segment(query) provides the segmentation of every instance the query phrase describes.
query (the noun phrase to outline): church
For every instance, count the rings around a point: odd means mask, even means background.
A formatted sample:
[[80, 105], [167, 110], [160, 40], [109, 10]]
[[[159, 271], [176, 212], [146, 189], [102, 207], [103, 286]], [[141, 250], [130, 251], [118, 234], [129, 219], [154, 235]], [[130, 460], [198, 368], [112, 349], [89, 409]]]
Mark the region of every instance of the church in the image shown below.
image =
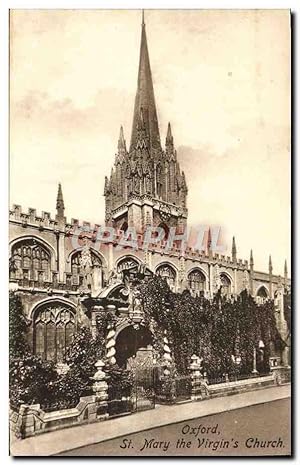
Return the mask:
[[[55, 217], [47, 212], [37, 213], [33, 207], [24, 213], [20, 205], [13, 205], [9, 213], [10, 243], [10, 288], [21, 296], [28, 327], [28, 336], [32, 351], [46, 360], [52, 360], [59, 364], [64, 362], [64, 353], [79, 325], [86, 324], [94, 331], [98, 312], [110, 312], [116, 317], [116, 324], [111, 334], [111, 341], [108, 347], [108, 355], [122, 365], [126, 364], [126, 358], [139, 348], [151, 347], [151, 335], [139, 328], [142, 316], [132, 308], [130, 292], [125, 280], [154, 273], [165, 279], [173, 293], [188, 289], [193, 296], [200, 295], [210, 299], [221, 289], [222, 294], [230, 298], [236, 296], [245, 288], [260, 303], [267, 299], [276, 299], [276, 318], [281, 335], [285, 340], [289, 338], [283, 310], [283, 296], [290, 283], [285, 263], [283, 278], [273, 274], [271, 256], [269, 260], [269, 273], [255, 270], [252, 250], [249, 261], [238, 258], [236, 243], [233, 237], [231, 257], [216, 253], [211, 245], [210, 229], [207, 234], [206, 246], [202, 251], [188, 246], [183, 251], [177, 239], [170, 248], [166, 246], [171, 231], [176, 231], [176, 239], [186, 231], [188, 216], [187, 203], [188, 187], [184, 172], [180, 168], [170, 122], [163, 145], [161, 138], [152, 78], [144, 17], [142, 21], [138, 77], [130, 142], [127, 146], [122, 126], [117, 144], [117, 151], [110, 176], [105, 177], [105, 228], [115, 231], [99, 244], [98, 233], [101, 226], [67, 218], [61, 183], [58, 187]], [[163, 239], [152, 242], [146, 249], [140, 240], [145, 230], [151, 227], [163, 232]], [[136, 231], [136, 247], [120, 246], [120, 239], [132, 230]], [[288, 354], [280, 354], [281, 363], [288, 365]], [[134, 337], [139, 343], [129, 350], [130, 340]]]

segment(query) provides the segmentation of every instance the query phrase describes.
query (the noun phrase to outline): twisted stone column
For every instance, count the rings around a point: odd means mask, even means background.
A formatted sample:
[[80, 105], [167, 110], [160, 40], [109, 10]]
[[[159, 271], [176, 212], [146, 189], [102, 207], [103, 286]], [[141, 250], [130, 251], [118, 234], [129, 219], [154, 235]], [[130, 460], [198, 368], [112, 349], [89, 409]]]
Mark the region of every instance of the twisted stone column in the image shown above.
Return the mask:
[[115, 337], [116, 332], [115, 329], [115, 325], [114, 323], [110, 323], [108, 327], [108, 332], [106, 338], [106, 357], [110, 365], [114, 365], [116, 362], [115, 353], [116, 355], [115, 344], [116, 344]]
[[171, 364], [172, 360], [170, 347], [169, 346], [169, 342], [167, 336], [167, 332], [165, 329], [164, 334], [164, 339], [163, 337], [164, 347], [163, 345], [164, 352], [163, 356], [164, 362], [164, 368], [165, 366], [164, 374], [166, 375], [170, 374], [170, 372], [169, 368]]

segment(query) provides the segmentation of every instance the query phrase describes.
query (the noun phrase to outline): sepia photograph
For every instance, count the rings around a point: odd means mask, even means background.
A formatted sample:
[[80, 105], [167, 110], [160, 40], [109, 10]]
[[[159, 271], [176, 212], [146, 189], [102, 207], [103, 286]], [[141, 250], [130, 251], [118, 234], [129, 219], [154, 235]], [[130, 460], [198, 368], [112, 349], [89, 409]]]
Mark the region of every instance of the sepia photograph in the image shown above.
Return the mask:
[[9, 449], [10, 456], [215, 457], [292, 457], [291, 387], [292, 372], [291, 179], [291, 101], [292, 17], [290, 9], [9, 9]]

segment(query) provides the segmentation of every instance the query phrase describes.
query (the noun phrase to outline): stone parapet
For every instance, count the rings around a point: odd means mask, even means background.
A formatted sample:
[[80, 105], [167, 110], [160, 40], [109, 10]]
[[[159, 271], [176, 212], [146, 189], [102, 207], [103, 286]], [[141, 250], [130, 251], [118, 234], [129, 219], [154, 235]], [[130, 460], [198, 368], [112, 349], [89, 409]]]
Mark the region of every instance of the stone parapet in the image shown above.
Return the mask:
[[98, 403], [95, 395], [82, 397], [81, 396], [79, 404], [75, 408], [60, 410], [53, 412], [46, 412], [41, 409], [39, 404], [33, 405], [29, 405], [25, 404], [21, 405], [18, 412], [14, 411], [10, 411], [10, 424], [11, 430], [17, 437], [21, 439], [47, 432], [69, 427], [106, 419], [108, 416], [106, 413], [102, 415], [97, 415]]

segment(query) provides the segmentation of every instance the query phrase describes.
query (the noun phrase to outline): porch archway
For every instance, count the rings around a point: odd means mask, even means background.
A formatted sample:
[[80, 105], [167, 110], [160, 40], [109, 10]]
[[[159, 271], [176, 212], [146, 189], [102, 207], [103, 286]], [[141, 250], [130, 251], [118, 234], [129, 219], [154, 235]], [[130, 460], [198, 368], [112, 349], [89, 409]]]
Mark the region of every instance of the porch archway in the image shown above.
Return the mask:
[[119, 366], [123, 368], [128, 368], [131, 360], [137, 358], [141, 360], [141, 362], [148, 357], [152, 357], [152, 349], [153, 337], [149, 329], [145, 327], [141, 326], [136, 330], [132, 325], [128, 325], [119, 332], [116, 338], [116, 361]]

